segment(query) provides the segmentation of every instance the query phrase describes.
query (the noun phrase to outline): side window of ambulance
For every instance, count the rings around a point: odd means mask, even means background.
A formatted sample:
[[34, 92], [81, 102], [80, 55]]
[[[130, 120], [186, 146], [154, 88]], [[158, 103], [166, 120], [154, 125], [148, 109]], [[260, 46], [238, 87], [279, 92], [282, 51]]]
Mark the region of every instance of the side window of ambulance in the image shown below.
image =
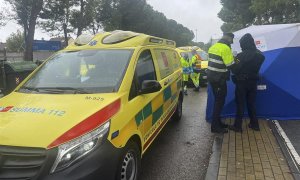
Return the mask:
[[140, 88], [143, 81], [146, 80], [156, 80], [156, 75], [153, 60], [150, 50], [146, 50], [141, 53], [139, 58], [137, 62], [136, 72], [136, 76], [139, 89]]
[[158, 49], [155, 50], [155, 55], [157, 59], [159, 67], [160, 75], [161, 75], [161, 79], [163, 79], [169, 75], [173, 73], [173, 64], [169, 54], [168, 50]]
[[177, 53], [174, 51], [169, 50], [169, 54], [171, 59], [172, 59], [173, 69], [173, 71], [175, 71], [180, 68], [180, 63], [181, 65], [180, 60], [180, 59]]
[[155, 70], [152, 56], [150, 50], [144, 50], [140, 55], [136, 66], [135, 73], [131, 88], [129, 98], [129, 101], [138, 95], [138, 92], [141, 87], [143, 81], [146, 80], [157, 80]]

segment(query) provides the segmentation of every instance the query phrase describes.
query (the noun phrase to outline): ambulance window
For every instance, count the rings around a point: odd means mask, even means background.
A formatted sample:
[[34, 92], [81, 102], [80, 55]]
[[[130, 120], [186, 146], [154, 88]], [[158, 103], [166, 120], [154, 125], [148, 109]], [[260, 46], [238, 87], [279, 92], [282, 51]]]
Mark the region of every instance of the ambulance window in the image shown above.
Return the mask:
[[189, 61], [190, 60], [192, 60], [193, 56], [194, 55], [190, 52], [188, 52]]
[[136, 79], [136, 75], [135, 74], [132, 82], [130, 91], [128, 100], [130, 101], [131, 100], [138, 95], [138, 87]]
[[150, 50], [146, 50], [141, 53], [137, 62], [135, 73], [135, 76], [133, 80], [130, 92], [129, 100], [132, 99], [138, 95], [138, 91], [141, 86], [142, 82], [145, 80], [157, 80], [152, 56]]
[[179, 58], [177, 53], [174, 51], [170, 51], [169, 49], [169, 56], [171, 60], [173, 65], [173, 69], [174, 71], [180, 68], [180, 58]]
[[133, 52], [132, 50], [126, 49], [102, 49], [98, 50], [85, 50], [61, 52], [50, 59], [24, 84], [20, 90], [27, 93], [31, 89], [38, 89], [37, 93], [62, 93], [66, 94], [83, 93], [106, 93], [117, 92], [123, 79], [125, 73]]
[[155, 51], [155, 55], [157, 59], [159, 67], [160, 75], [161, 75], [161, 79], [163, 79], [172, 73], [173, 73], [173, 64], [171, 58], [169, 54], [169, 51], [164, 49], [156, 49]]
[[179, 54], [182, 56], [180, 57], [184, 57], [186, 53], [187, 54], [188, 53], [183, 52]]
[[145, 51], [141, 53], [139, 58], [137, 62], [136, 73], [139, 87], [140, 87], [143, 81], [146, 80], [156, 80], [156, 76], [154, 67], [153, 60], [150, 50], [145, 50]]

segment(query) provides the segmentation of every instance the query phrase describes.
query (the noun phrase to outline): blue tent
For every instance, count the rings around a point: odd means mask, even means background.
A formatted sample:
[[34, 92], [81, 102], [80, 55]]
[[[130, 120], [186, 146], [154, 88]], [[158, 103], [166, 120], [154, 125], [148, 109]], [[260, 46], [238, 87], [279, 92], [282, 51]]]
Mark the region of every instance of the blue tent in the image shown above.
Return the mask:
[[[257, 116], [263, 118], [281, 120], [288, 120], [292, 119], [296, 120], [300, 120], [300, 23], [296, 24], [286, 24], [270, 25], [252, 26], [238, 31], [234, 33], [235, 35], [234, 43], [232, 47], [232, 51], [240, 52], [239, 39], [246, 33], [251, 33], [255, 40], [256, 45], [265, 55], [266, 59], [260, 71], [261, 78], [257, 87], [258, 91], [256, 103], [257, 103]], [[221, 117], [234, 117], [236, 109], [235, 105], [234, 90], [235, 86], [230, 80], [228, 83], [228, 92], [225, 105]], [[206, 114], [206, 118], [209, 122], [212, 117], [213, 99], [213, 95], [210, 87], [208, 87], [208, 96]]]

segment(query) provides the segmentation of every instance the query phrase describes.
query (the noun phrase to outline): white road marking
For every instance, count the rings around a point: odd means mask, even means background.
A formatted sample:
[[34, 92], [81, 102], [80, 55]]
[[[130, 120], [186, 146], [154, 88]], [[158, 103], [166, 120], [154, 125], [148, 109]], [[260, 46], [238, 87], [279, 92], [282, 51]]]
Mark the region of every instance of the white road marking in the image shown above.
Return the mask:
[[300, 165], [300, 157], [296, 150], [295, 149], [293, 145], [282, 128], [277, 120], [273, 120], [273, 122], [275, 125], [279, 133], [284, 140], [289, 150], [297, 164]]

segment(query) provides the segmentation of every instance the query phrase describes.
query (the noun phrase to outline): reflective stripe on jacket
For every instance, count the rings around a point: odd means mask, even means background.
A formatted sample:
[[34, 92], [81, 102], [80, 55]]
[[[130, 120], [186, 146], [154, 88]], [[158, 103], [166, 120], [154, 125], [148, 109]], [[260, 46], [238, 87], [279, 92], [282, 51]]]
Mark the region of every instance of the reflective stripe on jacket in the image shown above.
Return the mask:
[[191, 67], [192, 67], [195, 73], [200, 73], [201, 69], [201, 60], [198, 56], [197, 54], [193, 56], [191, 61], [190, 64], [191, 62]]
[[189, 62], [182, 57], [181, 56], [180, 62], [181, 60], [181, 64], [183, 71], [184, 74], [189, 74], [193, 71], [192, 70], [190, 66]]
[[229, 67], [234, 64], [234, 59], [231, 50], [230, 46], [220, 40], [219, 42], [210, 47], [209, 52], [208, 50], [209, 55], [208, 70], [208, 79], [209, 81], [218, 82], [222, 81], [230, 79], [229, 78], [229, 74], [228, 67]]

